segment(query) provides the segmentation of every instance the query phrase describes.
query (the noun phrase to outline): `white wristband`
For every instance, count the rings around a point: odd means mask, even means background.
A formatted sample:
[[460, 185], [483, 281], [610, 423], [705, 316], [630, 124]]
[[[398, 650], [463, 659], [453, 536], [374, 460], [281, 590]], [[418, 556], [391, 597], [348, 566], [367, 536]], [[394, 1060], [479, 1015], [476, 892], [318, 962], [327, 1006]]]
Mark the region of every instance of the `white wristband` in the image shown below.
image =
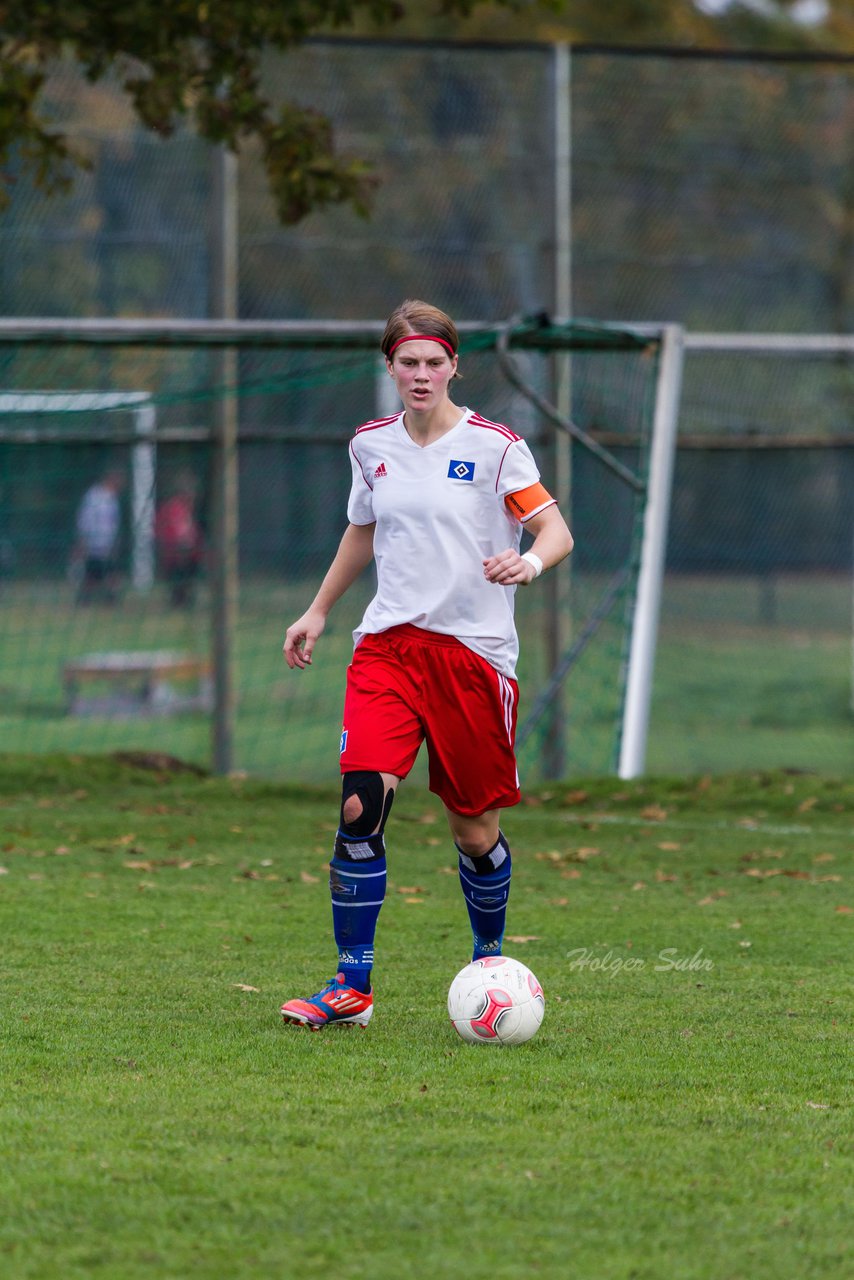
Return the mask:
[[528, 551], [522, 554], [521, 558], [529, 562], [533, 567], [535, 571], [534, 577], [537, 578], [543, 573], [543, 563], [539, 556], [532, 551]]

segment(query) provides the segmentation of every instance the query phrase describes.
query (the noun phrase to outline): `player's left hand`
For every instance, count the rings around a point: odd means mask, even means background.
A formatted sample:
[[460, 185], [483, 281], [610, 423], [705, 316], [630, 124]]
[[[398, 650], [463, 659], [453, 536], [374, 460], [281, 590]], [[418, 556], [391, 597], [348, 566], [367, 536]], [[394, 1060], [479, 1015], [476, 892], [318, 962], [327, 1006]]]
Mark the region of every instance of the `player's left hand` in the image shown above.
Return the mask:
[[512, 549], [507, 549], [483, 561], [484, 575], [489, 582], [504, 586], [515, 585], [527, 585], [537, 575], [533, 565], [516, 551]]

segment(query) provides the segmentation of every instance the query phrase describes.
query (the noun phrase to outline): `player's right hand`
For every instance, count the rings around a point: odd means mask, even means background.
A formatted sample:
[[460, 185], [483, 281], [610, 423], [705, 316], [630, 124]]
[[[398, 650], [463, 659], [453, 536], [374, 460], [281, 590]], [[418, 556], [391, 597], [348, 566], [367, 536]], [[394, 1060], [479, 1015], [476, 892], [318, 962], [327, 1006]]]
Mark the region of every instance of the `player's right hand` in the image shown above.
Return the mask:
[[311, 665], [313, 649], [317, 640], [324, 630], [325, 622], [323, 615], [316, 612], [309, 611], [287, 629], [283, 650], [285, 660], [290, 668], [304, 669]]

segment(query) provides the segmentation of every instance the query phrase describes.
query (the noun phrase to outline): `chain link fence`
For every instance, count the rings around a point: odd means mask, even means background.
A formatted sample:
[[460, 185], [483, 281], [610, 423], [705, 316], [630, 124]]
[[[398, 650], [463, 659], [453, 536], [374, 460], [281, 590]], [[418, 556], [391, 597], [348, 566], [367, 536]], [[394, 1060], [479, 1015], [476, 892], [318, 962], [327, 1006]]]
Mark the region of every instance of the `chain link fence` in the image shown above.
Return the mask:
[[[220, 342], [142, 343], [114, 334], [108, 343], [56, 338], [0, 342], [4, 386], [25, 387], [0, 394], [0, 474], [10, 479], [0, 494], [5, 570], [0, 582], [0, 657], [3, 739], [18, 750], [166, 750], [189, 759], [304, 780], [327, 778], [336, 761], [344, 680], [354, 629], [373, 589], [373, 574], [366, 574], [333, 613], [310, 672], [288, 672], [280, 653], [285, 627], [307, 607], [344, 531], [350, 480], [348, 441], [357, 423], [378, 413], [389, 383], [375, 351], [352, 350], [346, 336], [293, 349], [293, 341], [234, 339], [228, 364], [236, 380], [223, 385]], [[659, 363], [657, 339], [625, 330], [566, 332], [533, 324], [517, 330], [525, 349], [511, 354], [521, 387], [549, 396], [563, 345], [571, 355], [579, 431], [606, 402], [615, 438], [607, 451], [560, 437], [504, 375], [495, 332], [467, 337], [462, 356], [466, 402], [518, 428], [530, 442], [549, 486], [569, 457], [573, 468], [581, 555], [555, 573], [540, 590], [518, 593], [518, 617], [523, 639], [522, 763], [529, 778], [613, 770], [619, 752], [629, 629], [636, 586]], [[564, 655], [574, 680], [537, 708], [537, 696]], [[232, 511], [222, 473], [232, 451], [236, 492]], [[217, 670], [217, 649], [227, 649], [227, 670]], [[220, 572], [236, 550], [233, 580]], [[234, 433], [233, 445], [222, 434], [227, 419]]]

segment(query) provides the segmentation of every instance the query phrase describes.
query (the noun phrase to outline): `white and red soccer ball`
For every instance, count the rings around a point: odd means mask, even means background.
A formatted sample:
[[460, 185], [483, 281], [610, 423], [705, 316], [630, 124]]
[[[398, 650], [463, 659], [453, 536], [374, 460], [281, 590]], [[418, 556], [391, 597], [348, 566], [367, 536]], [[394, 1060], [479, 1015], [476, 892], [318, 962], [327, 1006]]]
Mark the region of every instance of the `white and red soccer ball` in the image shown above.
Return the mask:
[[475, 960], [460, 971], [453, 980], [448, 995], [448, 1011], [452, 1024], [463, 1040], [472, 1043], [515, 1045], [529, 1040], [538, 1030], [544, 1016], [544, 997], [542, 987], [533, 973], [522, 963], [505, 955]]

